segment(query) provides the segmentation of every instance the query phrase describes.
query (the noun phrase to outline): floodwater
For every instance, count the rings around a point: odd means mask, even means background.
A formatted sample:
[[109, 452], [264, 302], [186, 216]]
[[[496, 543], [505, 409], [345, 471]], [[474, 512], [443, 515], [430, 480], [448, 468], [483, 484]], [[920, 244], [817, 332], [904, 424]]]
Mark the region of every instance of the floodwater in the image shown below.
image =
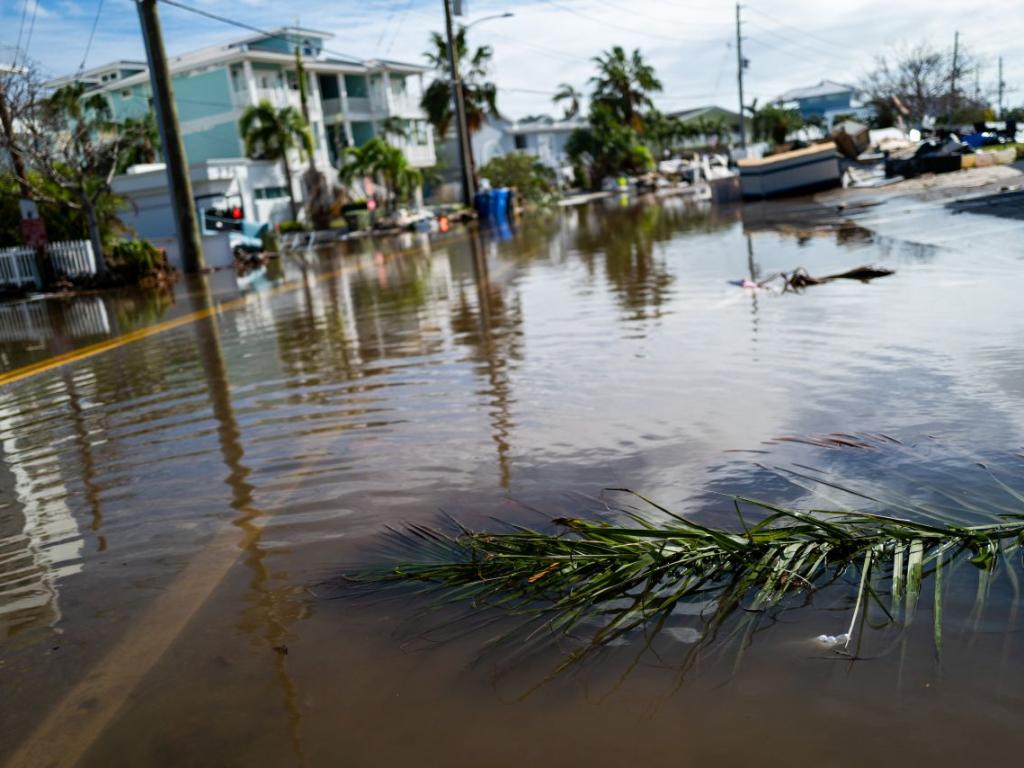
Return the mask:
[[[1024, 407], [1024, 314], [1020, 310], [1021, 256], [1005, 243], [955, 239], [940, 244], [855, 224], [818, 229], [769, 226], [772, 211], [700, 207], [600, 204], [535, 219], [505, 232], [424, 237], [290, 256], [239, 288], [229, 274], [160, 293], [109, 295], [0, 307], [0, 363], [6, 371], [37, 367], [0, 389], [0, 758], [16, 766], [190, 766], [853, 765], [924, 760], [941, 765], [1020, 755], [1024, 670], [1012, 595], [996, 592], [983, 615], [971, 615], [977, 578], [947, 590], [941, 654], [933, 642], [929, 607], [895, 652], [882, 626], [864, 626], [865, 648], [854, 663], [812, 645], [810, 637], [844, 630], [851, 603], [822, 600], [761, 626], [741, 653], [707, 653], [681, 678], [677, 669], [695, 634], [679, 630], [640, 660], [628, 642], [554, 678], [558, 645], [510, 664], [487, 650], [502, 624], [437, 632], [445, 617], [415, 599], [353, 599], [323, 586], [353, 564], [375, 561], [389, 525], [438, 522], [443, 511], [475, 528], [599, 510], [606, 487], [628, 486], [676, 510], [711, 520], [731, 509], [720, 493], [796, 502], [803, 498], [782, 469], [812, 465], [838, 477], [919, 497], [945, 489], [985, 499], [976, 462], [983, 460], [1020, 486]], [[801, 267], [819, 276], [872, 262], [897, 271], [873, 283], [839, 282], [784, 294], [744, 290], [726, 281]], [[963, 219], [934, 208], [925, 216], [929, 236]], [[821, 439], [833, 432], [858, 435], [859, 449]]]

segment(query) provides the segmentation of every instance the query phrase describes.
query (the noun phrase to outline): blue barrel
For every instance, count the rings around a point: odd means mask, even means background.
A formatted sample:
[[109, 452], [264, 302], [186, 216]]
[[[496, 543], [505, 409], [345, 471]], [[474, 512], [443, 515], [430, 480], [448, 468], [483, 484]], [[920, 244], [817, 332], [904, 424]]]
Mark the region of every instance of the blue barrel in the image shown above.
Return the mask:
[[508, 188], [498, 188], [491, 191], [490, 208], [490, 215], [492, 219], [497, 220], [508, 218], [508, 210], [509, 192]]
[[476, 193], [474, 200], [474, 207], [478, 215], [481, 220], [488, 219], [490, 214], [491, 198], [492, 196], [489, 190], [481, 190]]

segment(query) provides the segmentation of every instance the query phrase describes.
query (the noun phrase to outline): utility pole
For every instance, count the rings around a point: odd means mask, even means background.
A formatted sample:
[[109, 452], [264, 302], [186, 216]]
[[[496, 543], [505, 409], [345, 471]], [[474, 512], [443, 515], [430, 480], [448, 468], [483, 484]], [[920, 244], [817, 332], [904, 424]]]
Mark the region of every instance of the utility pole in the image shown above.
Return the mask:
[[743, 57], [742, 50], [741, 19], [741, 6], [738, 2], [736, 5], [736, 37], [737, 59], [737, 70], [739, 101], [739, 118], [740, 140], [741, 148], [745, 151], [747, 146], [746, 141], [745, 118], [745, 106], [743, 84], [743, 72], [749, 62]]
[[951, 124], [953, 115], [955, 107], [957, 79], [958, 75], [959, 43], [959, 32], [955, 31], [953, 52], [951, 77], [950, 96], [948, 110], [948, 119]]
[[136, 0], [147, 58], [155, 112], [162, 144], [181, 258], [185, 273], [195, 273], [206, 269], [188, 165], [180, 132], [178, 118], [157, 9], [157, 0]]
[[1003, 117], [1003, 103], [1005, 87], [1005, 83], [1003, 77], [1003, 59], [1001, 55], [998, 59], [998, 82], [997, 86], [998, 96], [998, 100], [997, 104], [998, 108], [997, 117], [1001, 120]]
[[462, 173], [462, 188], [464, 201], [467, 206], [473, 207], [475, 192], [475, 182], [473, 171], [472, 151], [469, 141], [469, 136], [466, 119], [464, 96], [460, 71], [459, 54], [456, 48], [456, 37], [453, 32], [452, 9], [452, 0], [443, 0], [444, 6], [449, 65], [451, 77], [451, 84], [455, 106], [460, 162]]

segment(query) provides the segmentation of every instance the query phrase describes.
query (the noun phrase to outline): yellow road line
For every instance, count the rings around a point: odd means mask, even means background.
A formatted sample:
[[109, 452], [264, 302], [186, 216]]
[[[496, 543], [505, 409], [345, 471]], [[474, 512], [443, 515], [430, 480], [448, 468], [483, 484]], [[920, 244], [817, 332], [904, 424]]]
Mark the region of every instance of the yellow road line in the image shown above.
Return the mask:
[[[237, 298], [150, 326], [123, 334], [117, 337], [65, 353], [0, 374], [0, 387], [27, 379], [65, 365], [71, 364], [143, 339], [192, 323], [210, 316], [234, 310], [243, 306], [248, 302], [248, 295]], [[357, 271], [356, 267], [350, 266], [314, 275], [311, 281], [315, 283], [337, 277], [348, 271]], [[303, 285], [303, 279], [273, 289], [267, 293], [274, 295], [295, 290]], [[419, 247], [412, 247], [385, 254], [390, 256], [406, 254], [419, 251]], [[445, 239], [445, 243], [465, 238], [461, 235]]]

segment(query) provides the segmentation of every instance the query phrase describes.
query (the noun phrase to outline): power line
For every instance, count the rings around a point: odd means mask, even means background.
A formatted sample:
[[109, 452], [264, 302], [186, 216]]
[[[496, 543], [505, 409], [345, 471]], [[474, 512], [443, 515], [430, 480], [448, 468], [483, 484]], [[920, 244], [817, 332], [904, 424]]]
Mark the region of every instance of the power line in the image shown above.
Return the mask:
[[558, 3], [553, 0], [547, 0], [547, 4], [553, 8], [566, 12], [594, 23], [609, 27], [620, 32], [624, 31], [642, 35], [655, 39], [676, 43], [687, 41], [693, 42], [699, 38], [683, 38], [679, 36], [671, 36], [663, 35], [640, 29], [625, 26], [618, 23], [606, 21], [603, 19], [589, 15], [569, 6]]
[[33, 33], [39, 5], [39, 0], [32, 0], [33, 4], [32, 8], [32, 12], [28, 29], [28, 33], [25, 40], [22, 59], [24, 63], [27, 59]]
[[843, 47], [833, 41], [828, 40], [815, 34], [781, 21], [774, 16], [765, 12], [754, 6], [747, 4], [745, 7], [779, 26], [785, 27], [802, 35], [816, 39], [824, 44], [829, 49], [833, 51]]
[[[286, 38], [284, 34], [273, 32], [198, 8], [173, 0], [160, 0], [158, 1], [198, 15], [259, 34], [269, 39]], [[355, 63], [364, 63], [364, 59], [345, 53], [322, 47], [323, 52], [348, 59]]]
[[104, 0], [98, 0], [97, 9], [90, 32], [84, 54], [78, 70], [80, 74], [84, 70], [88, 56], [89, 55], [104, 3]]
[[21, 45], [26, 21], [28, 6], [29, 2], [34, 0], [23, 0], [23, 3], [21, 19], [17, 40], [14, 51], [14, 56], [12, 60], [12, 67], [16, 67], [18, 55], [21, 50]]

